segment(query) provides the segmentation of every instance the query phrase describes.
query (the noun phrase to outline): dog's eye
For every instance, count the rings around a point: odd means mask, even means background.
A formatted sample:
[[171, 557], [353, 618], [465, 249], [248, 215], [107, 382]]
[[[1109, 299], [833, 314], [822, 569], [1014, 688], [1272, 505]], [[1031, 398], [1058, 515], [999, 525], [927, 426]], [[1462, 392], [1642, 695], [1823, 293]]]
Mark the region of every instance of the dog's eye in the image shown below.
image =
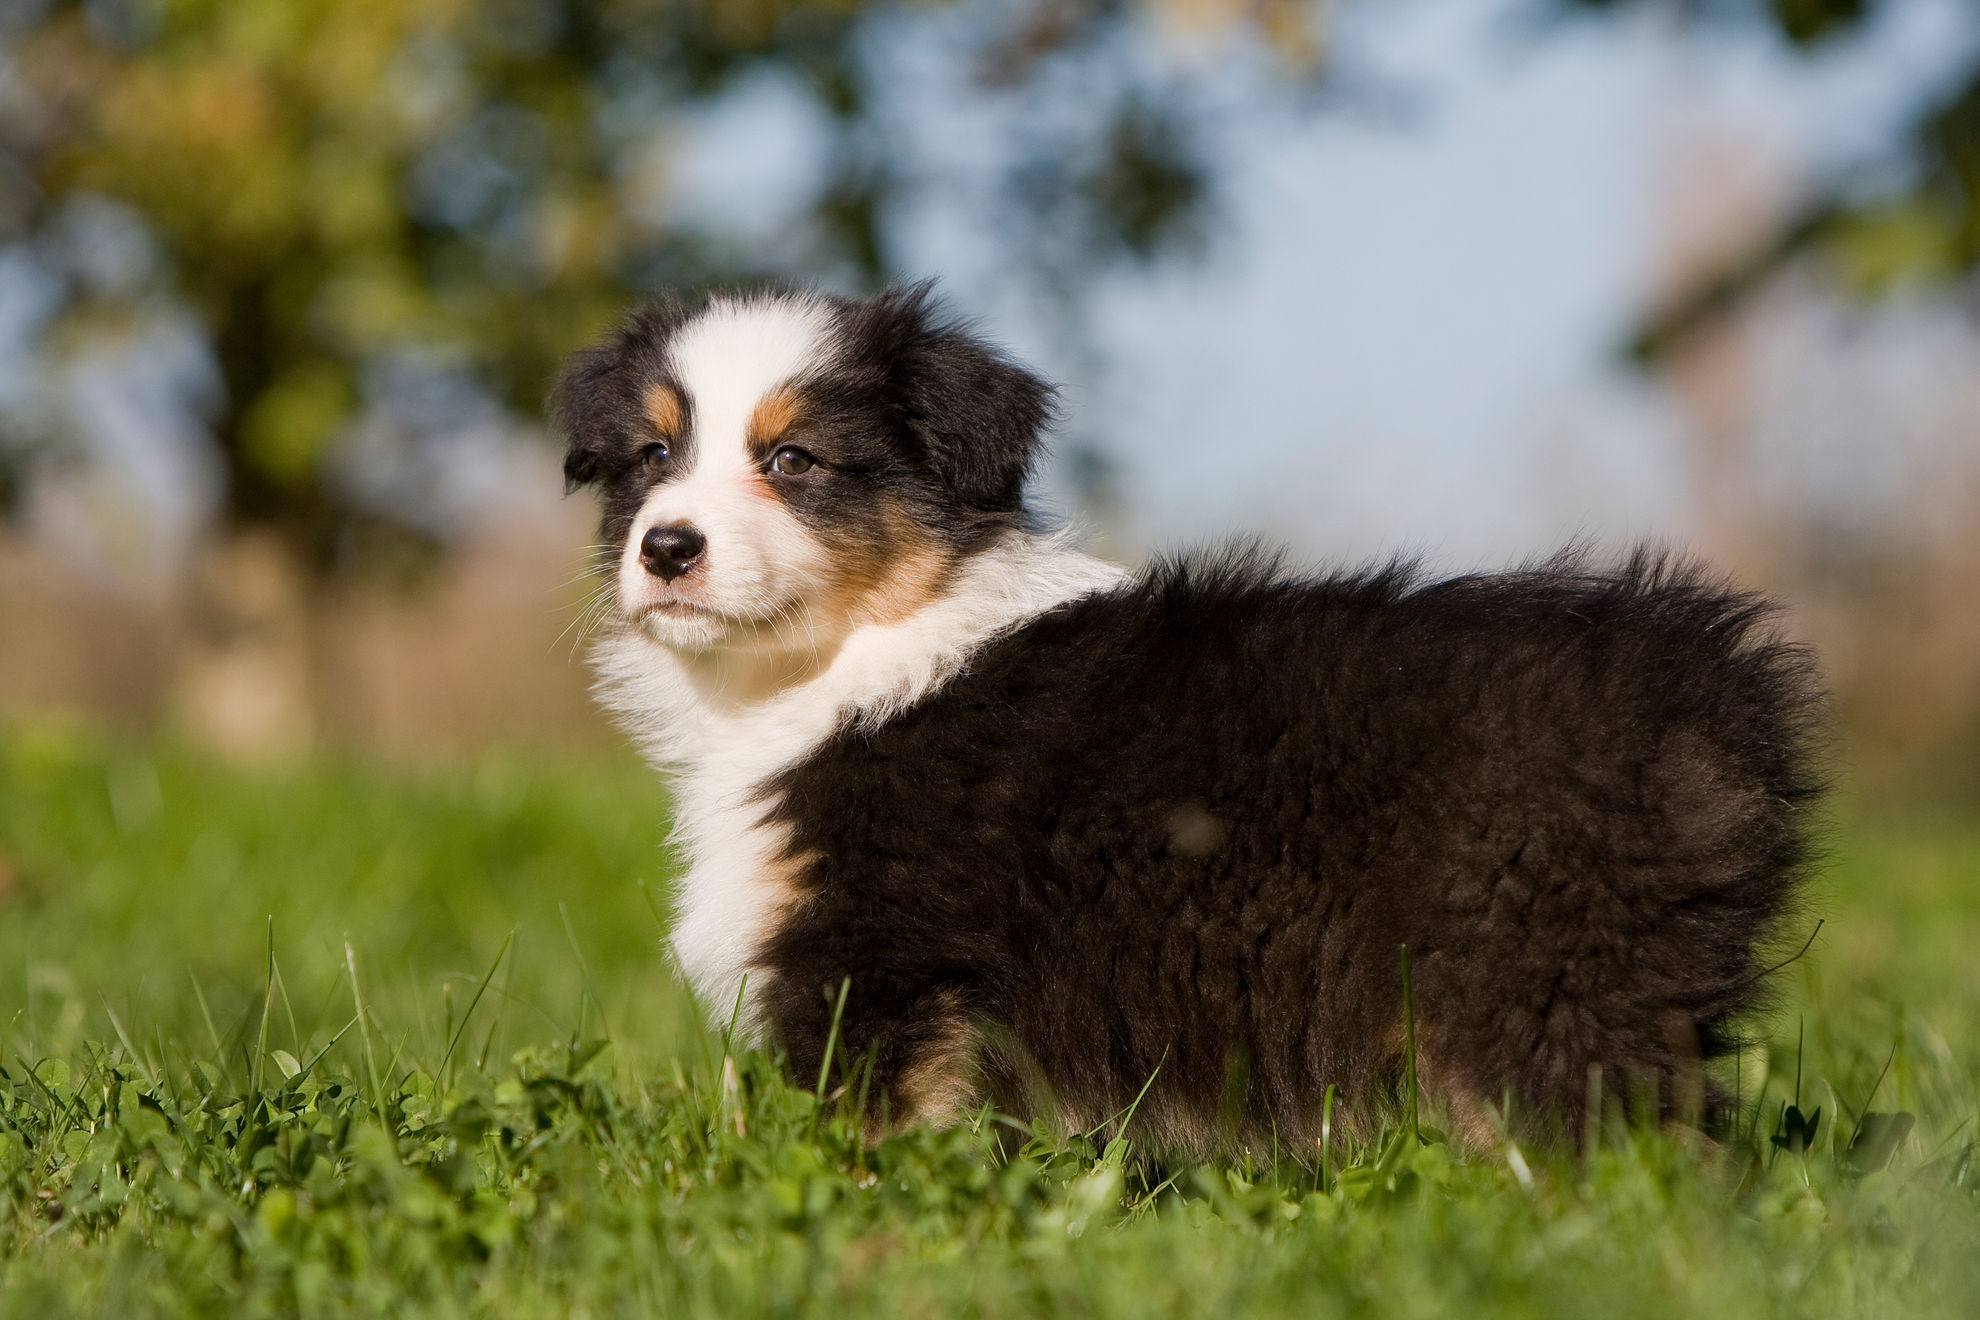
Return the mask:
[[799, 475], [812, 468], [815, 462], [813, 456], [803, 450], [793, 446], [786, 446], [779, 449], [772, 458], [772, 466], [775, 471], [783, 475]]
[[640, 452], [640, 460], [649, 466], [657, 464], [666, 458], [670, 452], [668, 444], [663, 441], [656, 441], [643, 446]]

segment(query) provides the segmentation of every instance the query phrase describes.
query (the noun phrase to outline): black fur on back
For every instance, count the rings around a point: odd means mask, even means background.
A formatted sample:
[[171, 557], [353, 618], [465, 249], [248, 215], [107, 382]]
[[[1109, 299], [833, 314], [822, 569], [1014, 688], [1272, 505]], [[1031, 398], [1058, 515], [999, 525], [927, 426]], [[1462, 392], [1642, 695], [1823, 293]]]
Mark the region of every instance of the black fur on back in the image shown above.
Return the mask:
[[1105, 1120], [1156, 1078], [1134, 1122], [1161, 1144], [1198, 1149], [1313, 1140], [1330, 1083], [1366, 1118], [1394, 1093], [1404, 1065], [1399, 949], [1413, 962], [1417, 1063], [1426, 1091], [1464, 1124], [1508, 1098], [1521, 1128], [1579, 1124], [1595, 1071], [1609, 1097], [1634, 1095], [1672, 1113], [1755, 1006], [1809, 857], [1815, 681], [1804, 652], [1773, 637], [1764, 604], [1654, 552], [1603, 570], [1571, 555], [1528, 571], [1431, 581], [1406, 564], [1319, 578], [1290, 575], [1254, 552], [1162, 561], [1121, 588], [1059, 607], [982, 648], [962, 675], [878, 729], [848, 728], [772, 784], [765, 801], [790, 832], [799, 895], [766, 947], [769, 1004], [798, 1076], [815, 1075], [831, 1023], [831, 993], [851, 978], [839, 1034], [854, 1056], [871, 1049], [880, 1088], [939, 1065], [965, 1069], [970, 1100]]

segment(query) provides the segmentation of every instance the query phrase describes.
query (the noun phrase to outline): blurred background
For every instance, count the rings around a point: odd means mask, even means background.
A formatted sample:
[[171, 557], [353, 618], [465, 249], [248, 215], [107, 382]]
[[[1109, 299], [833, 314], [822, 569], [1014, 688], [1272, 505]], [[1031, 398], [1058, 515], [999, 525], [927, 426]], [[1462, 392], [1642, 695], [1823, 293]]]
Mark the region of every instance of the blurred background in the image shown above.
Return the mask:
[[1791, 629], [1818, 645], [1839, 696], [1843, 775], [1857, 792], [1980, 801], [1980, 8], [1973, 0], [821, 0], [88, 0], [0, 0], [0, 722], [74, 721], [122, 737], [165, 736], [253, 762], [349, 751], [411, 760], [614, 745], [586, 700], [578, 617], [593, 510], [564, 492], [539, 405], [557, 362], [654, 287], [776, 277], [853, 291], [934, 275], [954, 307], [1064, 383], [1067, 416], [1038, 495], [1121, 560], [1239, 530], [1265, 531], [1314, 563], [1414, 552], [1447, 570], [1504, 565], [1582, 538], [1605, 548], [1647, 536], [1695, 551], [1789, 602]]

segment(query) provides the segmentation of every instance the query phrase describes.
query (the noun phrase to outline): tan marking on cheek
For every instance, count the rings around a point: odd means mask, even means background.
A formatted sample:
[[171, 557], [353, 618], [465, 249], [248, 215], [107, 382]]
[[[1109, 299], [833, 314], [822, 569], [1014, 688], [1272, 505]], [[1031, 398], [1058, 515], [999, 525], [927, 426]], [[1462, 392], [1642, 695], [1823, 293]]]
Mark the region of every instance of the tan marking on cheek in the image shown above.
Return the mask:
[[797, 419], [801, 403], [800, 395], [795, 388], [787, 385], [781, 385], [771, 389], [760, 398], [752, 412], [747, 425], [747, 439], [752, 446], [766, 449], [780, 439]]
[[825, 608], [859, 625], [886, 625], [901, 622], [935, 600], [955, 567], [955, 552], [927, 537], [897, 504], [888, 503], [884, 510], [885, 534], [866, 541], [848, 542], [832, 549], [834, 578], [826, 594]]
[[[926, 536], [896, 504], [883, 503], [882, 527], [836, 531], [827, 543], [790, 511], [768, 477], [758, 473], [748, 478], [745, 488], [750, 495], [771, 505], [773, 515], [793, 520], [800, 535], [810, 543], [809, 563], [792, 575], [807, 580], [792, 604], [815, 637], [841, 636], [849, 628], [900, 623], [936, 599], [955, 570], [956, 552]], [[773, 633], [797, 622], [794, 618], [764, 621]]]
[[953, 568], [953, 556], [930, 547], [920, 547], [894, 558], [886, 574], [857, 594], [849, 613], [860, 622], [885, 625], [903, 621], [934, 601]]
[[667, 383], [657, 383], [648, 387], [642, 399], [647, 418], [656, 430], [669, 437], [677, 437], [683, 428], [685, 417], [684, 404], [677, 390]]

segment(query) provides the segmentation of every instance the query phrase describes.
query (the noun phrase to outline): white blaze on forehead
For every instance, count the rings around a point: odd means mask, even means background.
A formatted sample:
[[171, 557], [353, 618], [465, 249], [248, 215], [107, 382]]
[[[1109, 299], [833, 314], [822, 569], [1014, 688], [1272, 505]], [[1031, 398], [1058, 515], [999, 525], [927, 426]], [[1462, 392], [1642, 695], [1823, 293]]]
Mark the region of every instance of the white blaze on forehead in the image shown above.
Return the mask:
[[696, 450], [692, 465], [733, 462], [728, 451], [742, 452], [750, 414], [765, 394], [822, 361], [828, 342], [831, 320], [825, 307], [811, 300], [768, 299], [717, 303], [678, 332], [669, 353], [674, 372], [689, 399]]
[[[632, 523], [619, 559], [619, 604], [629, 613], [683, 597], [728, 619], [758, 620], [786, 615], [824, 571], [825, 550], [790, 513], [761, 498], [761, 472], [747, 445], [750, 417], [766, 394], [824, 362], [833, 323], [828, 307], [812, 299], [762, 298], [718, 301], [678, 331], [668, 351], [673, 377], [687, 400], [690, 435], [685, 470], [653, 487]], [[689, 525], [702, 534], [706, 548], [691, 577], [664, 586], [641, 567], [638, 544], [648, 527]], [[671, 644], [703, 646], [718, 640], [722, 630], [708, 622], [650, 619]]]

